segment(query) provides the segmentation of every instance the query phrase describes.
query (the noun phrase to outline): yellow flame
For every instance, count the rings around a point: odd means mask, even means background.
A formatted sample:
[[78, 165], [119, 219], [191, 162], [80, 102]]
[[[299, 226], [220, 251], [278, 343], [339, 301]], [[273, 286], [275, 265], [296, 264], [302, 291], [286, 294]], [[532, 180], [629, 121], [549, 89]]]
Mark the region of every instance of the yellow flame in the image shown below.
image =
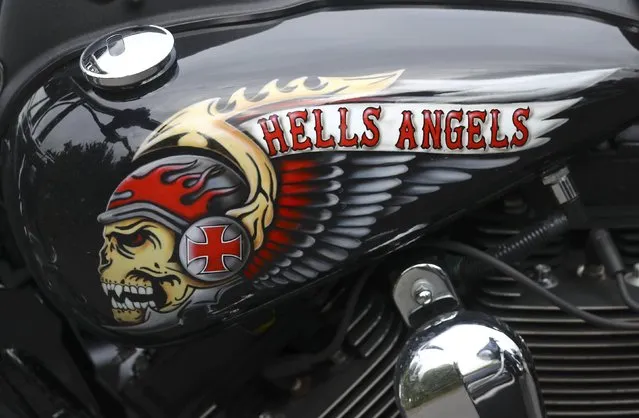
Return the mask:
[[134, 160], [143, 154], [167, 146], [174, 145], [208, 149], [222, 153], [234, 163], [243, 173], [249, 188], [249, 194], [243, 207], [231, 210], [227, 214], [241, 221], [253, 238], [253, 248], [257, 249], [263, 244], [264, 230], [272, 222], [274, 211], [274, 203], [277, 193], [276, 175], [269, 158], [255, 141], [228, 122], [230, 118], [259, 107], [276, 103], [313, 98], [320, 104], [324, 101], [366, 97], [377, 94], [392, 85], [404, 71], [398, 71], [358, 77], [319, 77], [320, 84], [315, 88], [305, 86], [306, 77], [294, 79], [280, 89], [277, 85], [278, 79], [267, 83], [253, 99], [246, 98], [244, 87], [231, 94], [227, 106], [228, 110], [218, 109], [220, 98], [210, 99], [196, 103], [182, 110], [171, 117], [149, 135], [142, 143], [134, 156]]
[[206, 126], [207, 122], [211, 122], [211, 118], [227, 120], [248, 110], [271, 104], [293, 100], [324, 97], [328, 99], [338, 99], [342, 100], [350, 98], [364, 97], [376, 94], [389, 87], [400, 77], [404, 70], [398, 70], [393, 72], [357, 77], [318, 77], [320, 82], [318, 87], [314, 88], [306, 87], [305, 82], [308, 77], [302, 77], [292, 80], [282, 88], [277, 87], [278, 79], [273, 80], [265, 85], [255, 96], [256, 100], [248, 99], [245, 94], [246, 88], [240, 88], [231, 95], [228, 101], [229, 111], [218, 110], [219, 98], [210, 99], [196, 103], [182, 110], [171, 117], [153, 132], [144, 140], [135, 154], [134, 159], [154, 148], [168, 138], [195, 132], [205, 133], [210, 130]]

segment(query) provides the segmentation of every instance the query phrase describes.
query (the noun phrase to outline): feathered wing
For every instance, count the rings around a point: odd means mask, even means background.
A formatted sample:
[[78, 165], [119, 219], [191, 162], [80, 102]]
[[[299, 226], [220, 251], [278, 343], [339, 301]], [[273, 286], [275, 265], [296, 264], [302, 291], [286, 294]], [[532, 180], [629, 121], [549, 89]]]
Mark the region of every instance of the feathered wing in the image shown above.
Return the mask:
[[[434, 198], [451, 185], [468, 181], [477, 173], [507, 166], [519, 160], [520, 153], [505, 150], [463, 155], [435, 155], [439, 150], [431, 150], [427, 153], [396, 152], [390, 143], [384, 143], [374, 151], [359, 152], [354, 151], [311, 152], [274, 158], [272, 162], [278, 178], [279, 192], [274, 204], [274, 220], [266, 231], [263, 245], [253, 254], [244, 271], [244, 276], [260, 288], [293, 283], [303, 283], [334, 269], [353, 255], [370, 251], [382, 243], [392, 239], [393, 234], [402, 234], [413, 225], [401, 219], [401, 211], [405, 206], [424, 203], [423, 196], [429, 195]], [[568, 120], [560, 116], [582, 99], [577, 97], [561, 100], [528, 103], [535, 106], [527, 123], [531, 133], [530, 148], [542, 145], [549, 141], [554, 131]], [[376, 229], [374, 224], [391, 216], [396, 217], [394, 222], [385, 224], [385, 229]], [[389, 232], [389, 225], [396, 225], [397, 229]], [[485, 108], [500, 107], [496, 104]]]
[[337, 267], [355, 252], [370, 250], [376, 222], [400, 212], [402, 208], [415, 202], [422, 196], [439, 192], [448, 185], [469, 180], [475, 171], [488, 170], [509, 165], [520, 159], [511, 153], [488, 158], [465, 157], [433, 160], [424, 155], [404, 153], [379, 153], [337, 152], [328, 154], [292, 156], [274, 160], [275, 168], [279, 175], [280, 191], [276, 204], [274, 221], [266, 232], [263, 246], [255, 252], [244, 271], [245, 277], [253, 282], [257, 288], [309, 281]]

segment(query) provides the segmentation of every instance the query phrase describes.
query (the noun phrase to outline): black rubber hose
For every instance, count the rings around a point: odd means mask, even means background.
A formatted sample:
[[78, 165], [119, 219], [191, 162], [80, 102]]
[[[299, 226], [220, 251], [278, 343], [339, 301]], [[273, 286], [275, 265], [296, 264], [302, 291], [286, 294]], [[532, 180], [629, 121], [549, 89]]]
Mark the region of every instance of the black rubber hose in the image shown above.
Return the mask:
[[590, 231], [590, 239], [589, 243], [595, 252], [599, 261], [603, 264], [608, 275], [615, 277], [620, 295], [625, 304], [633, 311], [639, 312], [639, 303], [634, 300], [628, 289], [625, 278], [625, 266], [622, 258], [608, 230], [600, 228]]
[[616, 277], [619, 273], [623, 273], [625, 270], [624, 262], [611, 235], [607, 229], [599, 228], [591, 230], [588, 243], [594, 250], [599, 260], [604, 266], [605, 270], [610, 277]]
[[460, 254], [477, 260], [489, 265], [493, 268], [510, 277], [537, 294], [549, 300], [565, 312], [581, 319], [588, 323], [600, 328], [608, 328], [628, 330], [639, 330], [639, 323], [634, 322], [610, 320], [587, 312], [570, 303], [562, 298], [549, 291], [528, 277], [528, 276], [502, 261], [487, 253], [465, 244], [454, 242], [445, 242], [431, 245], [432, 247]]
[[[547, 218], [526, 228], [516, 235], [507, 240], [496, 248], [487, 252], [495, 258], [506, 262], [510, 262], [524, 259], [531, 251], [545, 243], [568, 231], [569, 227], [568, 217], [563, 213], [559, 212], [553, 214]], [[465, 258], [459, 262], [456, 272], [456, 276], [465, 281], [474, 280], [484, 277], [490, 273], [493, 269], [490, 265], [472, 258]]]

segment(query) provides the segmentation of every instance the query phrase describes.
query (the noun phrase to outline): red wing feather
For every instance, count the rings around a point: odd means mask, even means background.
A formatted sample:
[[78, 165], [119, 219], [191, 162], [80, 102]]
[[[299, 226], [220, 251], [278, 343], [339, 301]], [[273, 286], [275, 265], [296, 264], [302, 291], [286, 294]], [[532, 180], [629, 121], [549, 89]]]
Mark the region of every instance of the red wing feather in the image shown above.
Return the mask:
[[273, 222], [267, 230], [263, 246], [257, 250], [245, 269], [244, 273], [245, 277], [251, 280], [255, 279], [257, 275], [272, 263], [292, 255], [297, 251], [295, 235], [305, 221], [308, 222], [303, 213], [303, 208], [313, 200], [304, 195], [317, 189], [310, 182], [315, 178], [313, 170], [317, 165], [312, 159], [296, 160], [279, 159], [274, 161], [275, 169], [280, 177], [280, 185], [278, 198], [275, 204], [275, 212]]

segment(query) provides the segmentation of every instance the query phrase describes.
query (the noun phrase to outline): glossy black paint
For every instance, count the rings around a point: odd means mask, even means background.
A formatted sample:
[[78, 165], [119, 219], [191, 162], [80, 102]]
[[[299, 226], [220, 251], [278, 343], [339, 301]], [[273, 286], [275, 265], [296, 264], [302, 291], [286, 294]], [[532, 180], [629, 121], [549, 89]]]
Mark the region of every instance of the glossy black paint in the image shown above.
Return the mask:
[[[612, 0], [604, 2], [597, 0], [567, 0], [559, 2], [551, 0], [427, 0], [406, 2], [375, 0], [366, 3], [356, 2], [351, 3], [340, 0], [267, 0], [240, 2], [234, 1], [218, 1], [213, 4], [206, 0], [190, 0], [177, 3], [170, 0], [145, 1], [141, 0], [118, 1], [108, 0], [92, 0], [45, 4], [35, 0], [4, 0], [0, 12], [0, 58], [7, 66], [7, 85], [0, 92], [0, 132], [5, 131], [14, 108], [27, 98], [34, 82], [42, 84], [53, 70], [77, 57], [83, 47], [98, 37], [122, 26], [153, 23], [169, 27], [175, 33], [215, 27], [228, 32], [238, 25], [251, 26], [258, 22], [269, 21], [273, 24], [300, 14], [330, 8], [393, 6], [453, 7], [571, 15], [596, 19], [617, 26], [631, 38], [637, 38], [636, 29], [639, 24], [639, 7], [635, 0]], [[24, 25], [25, 20], [31, 24]]]
[[[181, 329], [135, 337], [119, 334], [102, 325], [112, 325], [108, 302], [98, 284], [98, 254], [101, 244], [101, 227], [96, 221], [117, 184], [138, 165], [131, 163], [132, 155], [149, 132], [178, 110], [203, 99], [230, 96], [237, 88], [246, 87], [248, 96], [272, 79], [288, 80], [302, 76], [351, 76], [406, 69], [403, 79], [431, 79], [476, 76], [497, 77], [610, 68], [619, 68], [612, 78], [585, 91], [580, 104], [570, 111], [568, 122], [555, 131], [549, 144], [520, 153], [521, 161], [507, 167], [485, 171], [426, 200], [426, 204], [411, 208], [401, 221], [378, 226], [390, 236], [404, 233], [417, 224], [436, 225], [523, 181], [559, 159], [566, 158], [614, 133], [639, 115], [637, 106], [639, 53], [617, 26], [581, 18], [509, 12], [436, 9], [413, 7], [324, 11], [295, 17], [275, 25], [266, 22], [240, 27], [183, 32], [177, 38], [178, 68], [148, 89], [122, 95], [101, 93], [92, 89], [82, 78], [75, 61], [53, 73], [41, 87], [36, 85], [4, 140], [3, 194], [17, 238], [43, 289], [56, 304], [84, 324], [115, 338], [127, 338], [138, 344], [153, 344], [173, 340], [275, 301], [283, 293], [303, 290], [292, 286], [234, 305], [232, 315], [227, 312], [186, 325]], [[344, 272], [375, 256], [383, 255], [423, 234], [422, 230], [343, 265]]]

